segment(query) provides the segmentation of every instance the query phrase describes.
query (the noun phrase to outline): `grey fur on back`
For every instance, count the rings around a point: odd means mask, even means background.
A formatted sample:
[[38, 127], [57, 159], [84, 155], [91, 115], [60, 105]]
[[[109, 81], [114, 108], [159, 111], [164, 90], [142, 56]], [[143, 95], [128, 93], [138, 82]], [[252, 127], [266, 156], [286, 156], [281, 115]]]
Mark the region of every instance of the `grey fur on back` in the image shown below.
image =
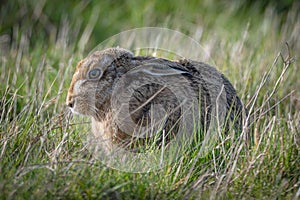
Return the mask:
[[[242, 129], [243, 118], [242, 114], [245, 110], [243, 105], [241, 101], [237, 95], [236, 91], [232, 85], [227, 78], [213, 67], [205, 63], [199, 62], [194, 61], [186, 59], [177, 61], [170, 61], [165, 59], [150, 57], [138, 56], [132, 58], [131, 63], [131, 68], [149, 63], [157, 63], [166, 65], [171, 68], [182, 71], [181, 76], [185, 76], [190, 82], [194, 90], [199, 94], [199, 98], [201, 99], [201, 103], [206, 105], [207, 113], [206, 118], [203, 109], [202, 116], [202, 123], [211, 123], [211, 116], [215, 106], [219, 106], [219, 115], [222, 115], [223, 118], [229, 116], [229, 122], [227, 119], [227, 122], [223, 121], [224, 125], [226, 125], [226, 131], [228, 131], [228, 126], [230, 121], [234, 121], [234, 126], [236, 130], [241, 131]], [[208, 119], [205, 122], [204, 119]]]

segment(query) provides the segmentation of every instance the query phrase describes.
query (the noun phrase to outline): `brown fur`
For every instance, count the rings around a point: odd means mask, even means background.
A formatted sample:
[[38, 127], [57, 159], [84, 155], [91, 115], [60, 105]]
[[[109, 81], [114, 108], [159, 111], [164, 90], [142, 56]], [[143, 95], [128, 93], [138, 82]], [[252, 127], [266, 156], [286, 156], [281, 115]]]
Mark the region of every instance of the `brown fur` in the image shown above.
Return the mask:
[[[125, 133], [118, 127], [114, 121], [114, 117], [111, 111], [112, 95], [115, 86], [119, 79], [127, 73], [139, 68], [141, 66], [162, 66], [162, 70], [154, 71], [154, 79], [161, 74], [163, 79], [165, 73], [166, 77], [174, 72], [179, 73], [171, 76], [184, 78], [195, 95], [196, 93], [198, 98], [201, 104], [201, 118], [200, 127], [202, 132], [206, 132], [211, 123], [220, 126], [226, 125], [226, 130], [229, 129], [229, 123], [224, 119], [229, 115], [229, 121], [234, 121], [236, 130], [241, 130], [242, 126], [242, 112], [244, 108], [233, 87], [223, 74], [219, 72], [214, 68], [204, 63], [187, 60], [182, 60], [177, 62], [159, 58], [139, 56], [135, 57], [127, 50], [119, 48], [113, 48], [102, 51], [97, 51], [87, 57], [78, 63], [76, 70], [71, 82], [66, 103], [71, 107], [73, 112], [89, 116], [93, 118], [93, 131], [96, 136], [100, 134], [111, 142], [109, 146], [113, 144], [117, 144], [132, 148], [136, 144], [128, 142], [133, 140], [130, 133]], [[138, 90], [133, 95], [131, 102], [131, 111], [136, 109], [150, 98], [154, 93], [160, 89], [159, 85], [152, 84]], [[173, 109], [180, 104], [170, 90], [164, 89], [161, 93], [155, 96], [151, 101], [151, 105], [156, 102], [167, 108]], [[134, 121], [142, 126], [146, 126], [150, 107], [147, 104], [131, 116]], [[165, 125], [165, 129], [171, 130], [173, 126], [173, 132], [169, 134], [169, 141], [177, 129], [173, 125], [179, 120], [182, 113], [178, 112], [174, 112], [169, 117]], [[100, 68], [103, 72], [102, 77], [98, 80], [87, 80], [87, 73], [93, 68]], [[182, 88], [183, 95], [187, 86], [181, 86], [179, 81], [178, 87]], [[144, 144], [144, 140], [136, 138], [134, 140]], [[142, 71], [137, 70], [137, 74], [143, 74]], [[218, 120], [220, 115], [222, 120]], [[158, 139], [158, 144], [161, 140], [162, 139]], [[188, 96], [192, 94], [185, 93]]]

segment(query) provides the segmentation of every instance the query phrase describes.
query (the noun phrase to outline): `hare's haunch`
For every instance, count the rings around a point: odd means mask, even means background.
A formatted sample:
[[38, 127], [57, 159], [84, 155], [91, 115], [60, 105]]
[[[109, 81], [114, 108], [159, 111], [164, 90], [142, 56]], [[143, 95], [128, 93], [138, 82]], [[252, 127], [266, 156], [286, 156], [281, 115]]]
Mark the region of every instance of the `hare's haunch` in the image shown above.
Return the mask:
[[207, 64], [186, 59], [177, 61], [172, 61], [161, 58], [141, 56], [134, 56], [130, 51], [120, 48], [112, 48], [101, 51], [97, 51], [79, 62], [71, 82], [66, 102], [73, 113], [89, 116], [93, 118], [93, 129], [94, 135], [101, 137], [107, 141], [105, 144], [109, 150], [113, 144], [124, 145], [128, 148], [133, 148], [133, 141], [138, 141], [142, 144], [150, 141], [160, 145], [163, 139], [167, 142], [178, 136], [178, 132], [191, 132], [204, 135], [208, 132], [222, 131], [226, 133], [232, 127], [237, 131], [241, 131], [244, 111], [242, 103], [237, 95], [235, 90], [227, 78], [213, 67]]

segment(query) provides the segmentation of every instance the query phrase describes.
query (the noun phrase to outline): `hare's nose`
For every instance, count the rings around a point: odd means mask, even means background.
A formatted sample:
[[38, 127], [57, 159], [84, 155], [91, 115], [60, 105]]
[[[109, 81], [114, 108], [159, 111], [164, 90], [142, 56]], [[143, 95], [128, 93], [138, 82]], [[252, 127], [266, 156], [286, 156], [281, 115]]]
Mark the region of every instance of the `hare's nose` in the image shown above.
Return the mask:
[[67, 105], [69, 108], [73, 108], [74, 104], [74, 101], [72, 100], [68, 102], [67, 101]]
[[66, 101], [66, 105], [70, 108], [74, 108], [75, 102], [75, 100], [74, 95], [69, 95], [68, 93]]
[[66, 104], [69, 108], [73, 108], [74, 106], [74, 98], [73, 98], [70, 96], [68, 96], [67, 99]]

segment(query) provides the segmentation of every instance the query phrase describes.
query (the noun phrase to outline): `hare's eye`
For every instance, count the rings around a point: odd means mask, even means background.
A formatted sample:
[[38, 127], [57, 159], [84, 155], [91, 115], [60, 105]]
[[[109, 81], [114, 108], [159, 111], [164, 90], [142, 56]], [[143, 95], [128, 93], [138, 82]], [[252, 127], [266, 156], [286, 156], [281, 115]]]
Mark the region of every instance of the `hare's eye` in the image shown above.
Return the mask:
[[99, 69], [93, 69], [89, 71], [88, 74], [88, 78], [91, 79], [97, 79], [101, 77], [102, 73], [103, 72]]

